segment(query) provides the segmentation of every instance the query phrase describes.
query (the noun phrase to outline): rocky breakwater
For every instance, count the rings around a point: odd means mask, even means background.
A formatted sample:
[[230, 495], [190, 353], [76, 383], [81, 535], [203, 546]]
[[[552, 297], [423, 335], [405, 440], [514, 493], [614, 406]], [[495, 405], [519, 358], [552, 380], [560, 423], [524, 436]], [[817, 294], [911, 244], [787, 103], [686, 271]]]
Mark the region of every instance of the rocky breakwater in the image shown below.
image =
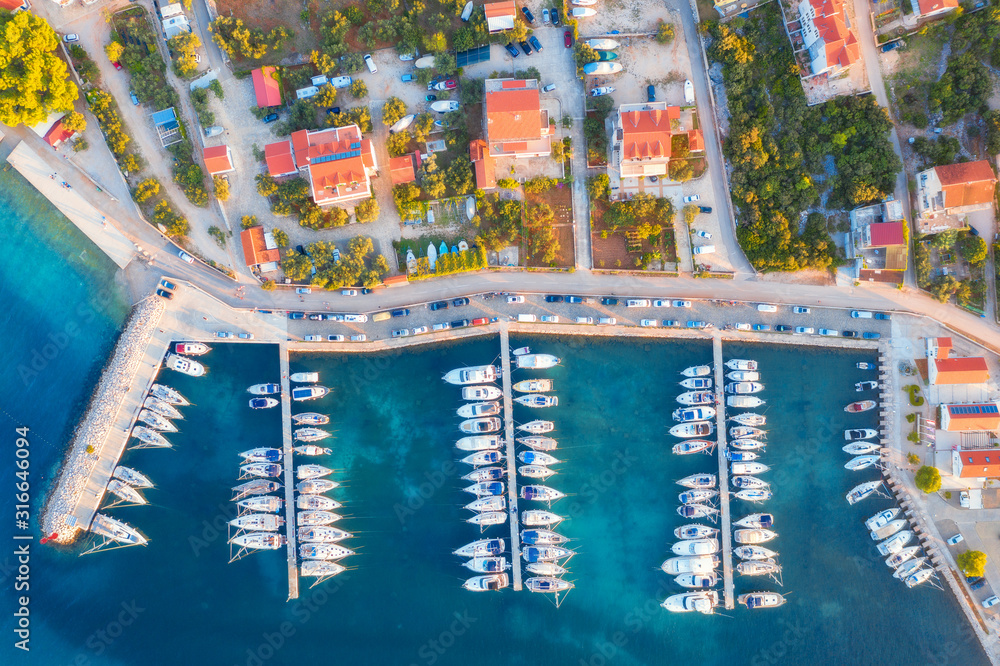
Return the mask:
[[[41, 522], [44, 535], [59, 534], [55, 541], [61, 544], [73, 543], [80, 531], [88, 529], [88, 525], [73, 524], [72, 517], [91, 476], [104, 456], [122, 404], [128, 392], [132, 388], [152, 334], [156, 330], [165, 309], [164, 300], [151, 295], [134, 306], [88, 406], [75, 431], [57, 482], [42, 511]], [[118, 460], [105, 461], [113, 469]]]

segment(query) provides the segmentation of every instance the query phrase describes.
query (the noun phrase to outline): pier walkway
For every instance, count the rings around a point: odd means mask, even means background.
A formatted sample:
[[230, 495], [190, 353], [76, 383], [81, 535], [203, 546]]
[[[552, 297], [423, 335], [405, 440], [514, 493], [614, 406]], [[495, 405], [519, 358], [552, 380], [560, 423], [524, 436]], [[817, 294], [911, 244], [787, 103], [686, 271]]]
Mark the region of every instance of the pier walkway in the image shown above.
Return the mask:
[[732, 557], [731, 517], [729, 501], [728, 468], [726, 434], [725, 399], [724, 390], [724, 374], [725, 368], [723, 360], [721, 334], [717, 330], [713, 334], [713, 350], [715, 378], [717, 444], [717, 450], [719, 465], [719, 473], [718, 477], [721, 519], [720, 529], [722, 562], [723, 566], [725, 609], [735, 608]]
[[284, 463], [284, 473], [287, 551], [289, 600], [299, 598], [299, 589], [296, 536], [295, 483], [293, 460], [291, 422], [291, 397], [289, 373], [289, 350], [286, 342], [280, 342], [279, 347], [281, 386], [282, 444]]
[[522, 589], [520, 547], [519, 536], [518, 497], [516, 471], [516, 461], [512, 404], [512, 388], [509, 335], [507, 326], [505, 321], [500, 327], [501, 352], [503, 376], [505, 439], [505, 451], [507, 466], [508, 498], [508, 507], [511, 536], [511, 543], [513, 588], [516, 592]]

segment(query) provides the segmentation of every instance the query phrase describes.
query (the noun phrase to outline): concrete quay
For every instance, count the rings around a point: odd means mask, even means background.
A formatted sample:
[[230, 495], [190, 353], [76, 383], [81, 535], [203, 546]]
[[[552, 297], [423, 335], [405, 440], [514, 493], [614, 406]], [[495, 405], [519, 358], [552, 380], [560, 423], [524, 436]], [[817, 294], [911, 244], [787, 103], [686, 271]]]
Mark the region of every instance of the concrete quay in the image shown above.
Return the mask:
[[299, 597], [299, 585], [297, 551], [297, 543], [295, 495], [295, 478], [293, 460], [293, 446], [291, 416], [291, 396], [289, 362], [289, 350], [286, 342], [280, 342], [279, 347], [279, 358], [281, 381], [281, 390], [282, 440], [286, 522], [286, 536], [289, 596], [288, 601]]
[[720, 531], [724, 586], [724, 602], [726, 610], [735, 608], [733, 569], [732, 562], [732, 545], [730, 501], [730, 491], [728, 483], [727, 434], [726, 428], [724, 387], [725, 382], [721, 335], [713, 335], [713, 354], [716, 406], [717, 451], [719, 470], [718, 481], [720, 504]]
[[510, 349], [508, 329], [505, 322], [499, 326], [501, 350], [505, 434], [505, 451], [507, 467], [508, 497], [508, 508], [511, 536], [513, 590], [517, 591], [522, 590], [518, 501], [514, 431]]

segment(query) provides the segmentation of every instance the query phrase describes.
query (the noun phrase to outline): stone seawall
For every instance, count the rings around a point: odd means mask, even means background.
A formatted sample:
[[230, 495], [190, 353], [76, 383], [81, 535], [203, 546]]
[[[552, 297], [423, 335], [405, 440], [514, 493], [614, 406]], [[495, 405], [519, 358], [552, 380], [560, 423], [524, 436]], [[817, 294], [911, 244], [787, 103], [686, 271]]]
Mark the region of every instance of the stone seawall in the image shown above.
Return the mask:
[[57, 481], [46, 502], [41, 515], [42, 530], [47, 536], [57, 532], [56, 543], [67, 544], [73, 542], [80, 531], [88, 529], [88, 525], [76, 524], [74, 516], [82, 495], [95, 471], [109, 467], [97, 463], [106, 462], [113, 468], [120, 454], [119, 448], [107, 446], [122, 404], [135, 379], [150, 340], [160, 321], [165, 309], [164, 300], [151, 295], [134, 306], [85, 412], [74, 433]]

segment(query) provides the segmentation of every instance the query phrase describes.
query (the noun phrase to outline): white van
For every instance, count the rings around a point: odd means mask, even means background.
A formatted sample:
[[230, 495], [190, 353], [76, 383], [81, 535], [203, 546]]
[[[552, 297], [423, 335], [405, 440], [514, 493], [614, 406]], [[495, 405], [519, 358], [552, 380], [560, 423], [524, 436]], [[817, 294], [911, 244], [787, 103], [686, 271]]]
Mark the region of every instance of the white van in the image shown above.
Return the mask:
[[650, 301], [646, 299], [631, 299], [626, 301], [626, 307], [632, 308], [633, 307], [650, 307], [651, 305]]
[[693, 248], [692, 252], [694, 255], [709, 254], [714, 253], [715, 249], [714, 245], [706, 245]]
[[378, 72], [376, 65], [374, 64], [372, 56], [369, 54], [364, 55], [364, 60], [370, 72], [374, 74]]
[[855, 310], [851, 312], [851, 318], [858, 318], [869, 319], [873, 318], [873, 313], [868, 311], [859, 311]]
[[537, 321], [537, 316], [530, 314], [519, 314], [516, 321], [523, 323], [529, 323]]
[[767, 304], [757, 304], [757, 310], [761, 312], [767, 312], [772, 313], [777, 311], [777, 307], [775, 305]]
[[329, 80], [329, 84], [335, 88], [340, 89], [350, 87], [353, 82], [352, 77], [348, 76], [339, 76], [341, 77], [336, 77]]

